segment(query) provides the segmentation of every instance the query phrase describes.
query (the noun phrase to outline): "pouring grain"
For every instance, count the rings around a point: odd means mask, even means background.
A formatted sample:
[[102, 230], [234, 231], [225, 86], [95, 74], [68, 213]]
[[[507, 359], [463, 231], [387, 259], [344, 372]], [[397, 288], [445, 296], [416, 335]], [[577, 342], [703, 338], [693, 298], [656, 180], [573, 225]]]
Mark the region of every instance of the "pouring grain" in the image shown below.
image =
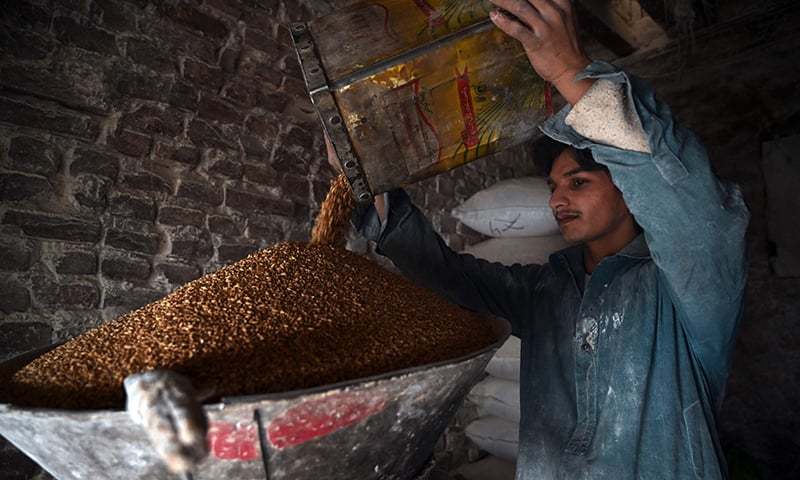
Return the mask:
[[362, 257], [334, 246], [352, 207], [347, 183], [340, 189], [335, 183], [322, 209], [312, 244], [284, 243], [268, 248], [183, 286], [162, 299], [94, 329], [41, 356], [14, 374], [2, 401], [31, 406], [88, 409], [123, 406], [123, 379], [129, 374], [154, 369], [172, 369], [188, 376], [198, 389], [215, 391], [216, 397], [280, 392], [339, 382], [458, 357], [483, 348], [494, 340], [490, 327], [483, 318], [454, 306], [433, 292], [417, 286]]

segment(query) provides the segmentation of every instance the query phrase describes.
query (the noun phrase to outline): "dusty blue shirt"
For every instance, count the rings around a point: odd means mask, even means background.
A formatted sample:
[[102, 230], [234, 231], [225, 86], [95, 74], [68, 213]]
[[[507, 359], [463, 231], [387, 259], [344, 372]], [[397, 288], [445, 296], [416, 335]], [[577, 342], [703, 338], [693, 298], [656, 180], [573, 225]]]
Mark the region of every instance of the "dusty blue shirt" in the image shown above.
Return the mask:
[[406, 276], [469, 309], [501, 316], [511, 322], [514, 334], [522, 339], [520, 440], [517, 473], [518, 480], [571, 479], [719, 479], [728, 476], [716, 429], [736, 328], [741, 315], [746, 273], [744, 236], [749, 216], [738, 188], [719, 181], [711, 171], [705, 150], [693, 133], [677, 125], [668, 107], [657, 100], [648, 84], [597, 61], [581, 75], [622, 83], [630, 108], [640, 120], [651, 153], [640, 153], [590, 141], [565, 123], [569, 106], [542, 126], [546, 135], [580, 148], [591, 148], [596, 160], [609, 168], [613, 179], [644, 233], [615, 255], [605, 258], [594, 270], [586, 286], [581, 246], [554, 253], [547, 264], [503, 266], [451, 251], [401, 189], [389, 193], [389, 217], [382, 228], [373, 207], [357, 211], [353, 222]]

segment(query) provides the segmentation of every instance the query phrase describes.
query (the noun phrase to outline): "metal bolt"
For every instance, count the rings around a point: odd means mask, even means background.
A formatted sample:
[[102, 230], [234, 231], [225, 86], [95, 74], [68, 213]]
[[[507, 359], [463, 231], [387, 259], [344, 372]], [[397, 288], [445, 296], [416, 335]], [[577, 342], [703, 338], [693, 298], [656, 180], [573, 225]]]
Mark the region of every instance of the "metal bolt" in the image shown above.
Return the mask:
[[364, 192], [359, 195], [359, 199], [362, 201], [367, 201], [370, 199], [370, 195], [368, 192]]
[[298, 23], [293, 26], [294, 31], [298, 32], [302, 32], [305, 31], [305, 25], [301, 23]]
[[349, 170], [355, 168], [356, 164], [354, 161], [350, 160], [345, 162], [344, 167]]
[[341, 123], [342, 119], [339, 115], [335, 115], [330, 118], [330, 123], [333, 125], [338, 125]]

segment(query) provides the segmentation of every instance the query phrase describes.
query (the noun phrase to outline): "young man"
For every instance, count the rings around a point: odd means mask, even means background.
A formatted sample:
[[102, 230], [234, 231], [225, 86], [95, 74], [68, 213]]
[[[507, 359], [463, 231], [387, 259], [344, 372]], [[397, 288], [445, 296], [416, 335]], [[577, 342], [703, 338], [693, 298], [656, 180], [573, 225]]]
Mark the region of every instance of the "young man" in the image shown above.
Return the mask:
[[557, 88], [570, 104], [542, 127], [546, 135], [570, 147], [559, 153], [547, 174], [552, 190], [550, 205], [566, 239], [580, 244], [552, 255], [546, 265], [502, 266], [451, 251], [401, 189], [376, 198], [375, 206], [357, 210], [353, 222], [406, 276], [469, 309], [501, 316], [512, 322], [513, 334], [522, 339], [520, 444], [516, 478], [523, 480], [566, 479], [720, 479], [728, 476], [716, 429], [737, 323], [741, 316], [746, 273], [744, 238], [749, 216], [738, 188], [720, 182], [711, 171], [704, 147], [690, 131], [677, 126], [668, 108], [658, 101], [647, 85], [606, 63], [590, 63], [579, 47], [570, 0], [490, 0], [514, 16], [492, 13], [494, 24], [523, 44], [534, 69]]

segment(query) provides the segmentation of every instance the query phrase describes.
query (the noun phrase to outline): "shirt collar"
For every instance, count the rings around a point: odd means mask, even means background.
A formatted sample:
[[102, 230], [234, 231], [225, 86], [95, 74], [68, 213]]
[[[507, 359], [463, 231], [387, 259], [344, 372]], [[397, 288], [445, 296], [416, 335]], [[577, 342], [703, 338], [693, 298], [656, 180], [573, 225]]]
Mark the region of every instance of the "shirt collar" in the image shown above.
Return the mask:
[[[550, 256], [550, 263], [554, 265], [554, 260], [560, 260], [562, 265], [568, 266], [575, 274], [580, 275], [585, 274], [583, 259], [583, 244], [578, 244], [556, 252]], [[651, 256], [644, 234], [640, 233], [624, 247], [612, 257], [622, 257], [636, 259], [647, 259]]]
[[640, 233], [627, 245], [619, 252], [615, 255], [639, 259], [650, 258], [651, 254], [645, 238], [644, 234]]

